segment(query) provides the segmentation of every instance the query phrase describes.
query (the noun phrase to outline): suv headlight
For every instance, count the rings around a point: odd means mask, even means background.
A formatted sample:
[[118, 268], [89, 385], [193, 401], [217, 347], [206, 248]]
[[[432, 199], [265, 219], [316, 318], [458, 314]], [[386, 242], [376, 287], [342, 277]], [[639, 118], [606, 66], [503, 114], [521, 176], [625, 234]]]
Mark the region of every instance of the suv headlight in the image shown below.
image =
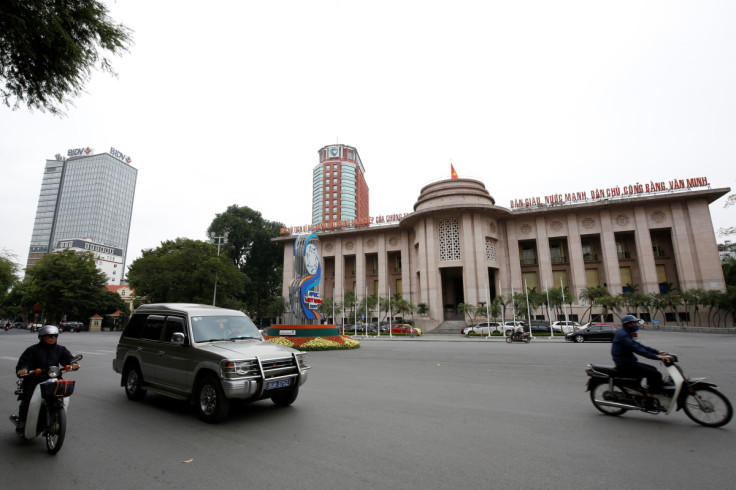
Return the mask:
[[252, 376], [260, 376], [260, 371], [257, 360], [236, 361], [232, 360], [221, 361], [221, 372], [223, 378], [234, 378]]
[[296, 358], [300, 369], [306, 369], [310, 368], [310, 367], [307, 361], [307, 354], [303, 352], [296, 354]]

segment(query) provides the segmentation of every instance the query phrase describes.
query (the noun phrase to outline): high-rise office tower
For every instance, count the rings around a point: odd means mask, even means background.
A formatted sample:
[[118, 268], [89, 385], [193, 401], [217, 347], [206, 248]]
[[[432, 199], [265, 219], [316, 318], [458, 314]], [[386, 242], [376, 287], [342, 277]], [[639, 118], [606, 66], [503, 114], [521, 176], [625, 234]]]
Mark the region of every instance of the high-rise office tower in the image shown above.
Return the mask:
[[136, 183], [137, 170], [130, 165], [130, 158], [113, 148], [108, 153], [94, 154], [90, 148], [69, 151], [66, 159], [58, 154], [54, 160], [47, 160], [42, 183], [27, 263], [28, 268], [46, 254], [62, 248], [69, 248], [92, 251], [99, 263], [111, 259], [114, 265], [111, 269], [101, 267], [108, 276], [108, 284], [119, 284], [123, 277]]
[[313, 195], [312, 224], [324, 223], [329, 230], [331, 223], [349, 221], [367, 225], [369, 213], [369, 190], [364, 177], [365, 170], [356, 149], [346, 145], [337, 144], [323, 147], [319, 151], [319, 163], [313, 170]]

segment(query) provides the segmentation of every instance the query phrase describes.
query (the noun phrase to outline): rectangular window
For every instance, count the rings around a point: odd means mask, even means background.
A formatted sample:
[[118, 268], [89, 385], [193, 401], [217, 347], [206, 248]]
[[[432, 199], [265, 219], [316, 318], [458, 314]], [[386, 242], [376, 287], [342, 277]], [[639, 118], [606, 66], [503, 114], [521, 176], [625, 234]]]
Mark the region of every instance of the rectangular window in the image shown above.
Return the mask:
[[631, 267], [621, 267], [620, 272], [622, 288], [623, 292], [629, 292], [630, 288], [625, 285], [632, 284]]
[[600, 286], [599, 276], [598, 269], [585, 269], [586, 279], [586, 287], [596, 287]]
[[396, 282], [396, 289], [395, 293], [402, 294], [403, 294], [402, 280], [401, 279], [397, 279]]
[[553, 283], [552, 288], [557, 288], [561, 286], [561, 282], [564, 288], [568, 285], [567, 280], [567, 275], [566, 271], [553, 271]]
[[522, 286], [524, 286], [528, 289], [531, 290], [536, 288], [537, 291], [539, 291], [537, 279], [537, 272], [526, 272], [522, 274]]
[[667, 282], [667, 276], [666, 272], [665, 267], [664, 265], [656, 265], [656, 269], [658, 280], [659, 283], [663, 283]]

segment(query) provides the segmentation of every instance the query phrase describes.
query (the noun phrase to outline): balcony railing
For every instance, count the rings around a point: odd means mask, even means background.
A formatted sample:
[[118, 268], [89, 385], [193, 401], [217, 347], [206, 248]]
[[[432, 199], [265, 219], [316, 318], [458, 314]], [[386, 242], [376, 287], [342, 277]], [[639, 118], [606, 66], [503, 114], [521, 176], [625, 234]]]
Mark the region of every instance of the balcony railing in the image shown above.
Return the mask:
[[598, 260], [598, 258], [596, 254], [592, 254], [588, 253], [586, 254], [584, 254], [583, 257], [584, 262], [593, 262]]
[[521, 258], [520, 261], [521, 266], [530, 266], [537, 265], [537, 259], [535, 258]]
[[568, 262], [567, 257], [563, 256], [559, 256], [557, 257], [553, 256], [551, 259], [551, 263], [554, 264], [565, 264]]
[[618, 252], [617, 254], [619, 259], [630, 259], [631, 257], [629, 252]]

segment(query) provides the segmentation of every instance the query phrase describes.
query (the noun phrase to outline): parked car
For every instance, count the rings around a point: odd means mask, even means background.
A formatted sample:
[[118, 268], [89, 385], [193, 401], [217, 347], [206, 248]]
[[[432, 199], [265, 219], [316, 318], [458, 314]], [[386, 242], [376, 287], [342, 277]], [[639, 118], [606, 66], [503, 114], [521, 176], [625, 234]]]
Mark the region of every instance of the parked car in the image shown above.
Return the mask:
[[481, 335], [489, 335], [489, 330], [491, 334], [497, 331], [502, 332], [503, 328], [499, 322], [483, 322], [475, 325], [469, 326], [462, 329], [461, 333], [467, 336], [471, 333]]
[[[531, 324], [531, 330], [532, 335], [541, 334], [550, 334], [550, 326], [543, 324]], [[528, 332], [530, 331], [529, 326], [523, 326], [523, 331]]]
[[421, 335], [421, 330], [406, 324], [393, 324], [389, 333], [394, 334], [420, 335]]
[[523, 321], [505, 321], [501, 327], [500, 327], [504, 333], [508, 333], [512, 331], [518, 326], [526, 326], [526, 323]]
[[37, 332], [43, 325], [40, 323], [35, 322], [29, 324], [28, 329], [32, 332]]
[[587, 341], [606, 341], [611, 342], [616, 332], [620, 327], [617, 325], [609, 323], [590, 323], [585, 327], [573, 332], [566, 334], [565, 340], [580, 343]]
[[68, 321], [64, 322], [61, 322], [59, 325], [60, 332], [78, 332], [87, 329], [82, 322], [76, 321]]
[[578, 322], [572, 321], [556, 321], [551, 324], [555, 332], [569, 333], [577, 330], [581, 328], [581, 326]]
[[308, 368], [306, 353], [265, 341], [249, 317], [240, 311], [205, 305], [168, 303], [142, 305], [132, 315], [119, 340], [113, 362], [113, 370], [121, 375], [121, 384], [130, 400], [141, 400], [148, 390], [174, 398], [187, 400], [195, 406], [201, 419], [209, 423], [219, 422], [227, 416], [231, 400], [254, 401], [269, 398], [278, 406], [288, 406], [296, 400], [300, 387], [306, 382]]

